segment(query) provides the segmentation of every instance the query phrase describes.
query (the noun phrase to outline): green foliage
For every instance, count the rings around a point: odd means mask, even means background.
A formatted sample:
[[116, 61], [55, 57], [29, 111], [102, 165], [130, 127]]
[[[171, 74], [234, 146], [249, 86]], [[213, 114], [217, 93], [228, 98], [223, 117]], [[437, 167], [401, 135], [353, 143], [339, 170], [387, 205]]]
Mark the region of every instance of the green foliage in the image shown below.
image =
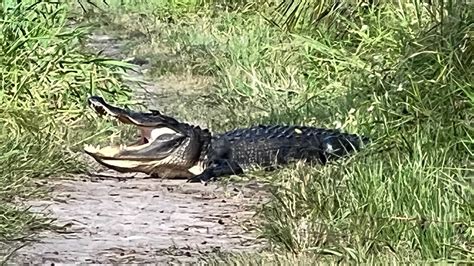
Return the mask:
[[18, 4], [8, 1], [0, 4], [0, 74], [1, 78], [0, 91], [0, 159], [2, 166], [0, 170], [0, 240], [6, 240], [19, 235], [27, 235], [31, 229], [37, 228], [40, 221], [23, 210], [11, 205], [24, 197], [38, 194], [38, 190], [34, 185], [33, 179], [81, 171], [83, 166], [72, 151], [81, 139], [77, 136], [93, 135], [92, 130], [99, 130], [100, 127], [88, 121], [84, 114], [87, 96], [93, 94], [102, 94], [109, 98], [123, 101], [129, 98], [129, 90], [121, 84], [121, 74], [127, 65], [86, 53], [81, 44], [89, 29], [68, 24], [68, 6], [57, 2], [37, 1], [22, 1]]
[[[271, 17], [275, 10], [271, 4], [256, 7], [257, 14], [244, 8], [225, 10], [210, 4], [197, 9], [193, 4], [152, 8], [154, 4], [127, 6], [113, 17], [114, 21], [129, 32], [138, 31], [144, 33], [143, 44], [134, 47], [129, 53], [146, 54], [154, 58], [152, 75], [160, 77], [171, 74], [209, 75], [215, 80], [216, 90], [199, 104], [195, 100], [185, 115], [207, 114], [213, 129], [226, 129], [260, 123], [294, 123], [337, 128], [369, 136], [374, 142], [371, 146], [351, 159], [324, 167], [295, 166], [260, 178], [271, 182], [274, 196], [261, 209], [261, 232], [279, 253], [312, 258], [366, 262], [394, 261], [398, 262], [450, 260], [455, 261], [472, 261], [474, 246], [472, 170], [473, 145], [472, 32], [474, 7], [466, 1], [452, 1], [429, 4], [414, 0], [394, 3], [390, 1], [356, 5], [349, 1], [338, 1], [346, 8], [320, 16], [333, 2], [323, 1], [324, 7], [309, 20], [303, 13], [282, 13], [283, 17], [291, 16], [286, 32], [260, 16]], [[322, 4], [306, 0], [307, 6]], [[309, 23], [314, 18], [318, 18], [318, 23]]]

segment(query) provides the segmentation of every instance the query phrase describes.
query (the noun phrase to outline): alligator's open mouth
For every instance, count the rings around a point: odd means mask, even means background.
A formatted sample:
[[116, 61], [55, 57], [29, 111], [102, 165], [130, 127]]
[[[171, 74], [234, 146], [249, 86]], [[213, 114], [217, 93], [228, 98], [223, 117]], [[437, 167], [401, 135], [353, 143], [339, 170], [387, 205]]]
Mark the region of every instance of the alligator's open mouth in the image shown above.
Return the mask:
[[84, 147], [85, 152], [91, 156], [100, 163], [108, 167], [121, 172], [138, 172], [151, 173], [153, 169], [156, 165], [161, 163], [182, 143], [186, 136], [180, 133], [175, 126], [180, 123], [169, 117], [161, 115], [158, 111], [153, 111], [149, 113], [135, 112], [112, 106], [106, 103], [101, 97], [93, 96], [88, 99], [88, 103], [98, 114], [112, 117], [123, 123], [135, 125], [138, 128], [140, 136], [136, 142], [128, 145], [124, 144], [104, 147], [88, 145]]

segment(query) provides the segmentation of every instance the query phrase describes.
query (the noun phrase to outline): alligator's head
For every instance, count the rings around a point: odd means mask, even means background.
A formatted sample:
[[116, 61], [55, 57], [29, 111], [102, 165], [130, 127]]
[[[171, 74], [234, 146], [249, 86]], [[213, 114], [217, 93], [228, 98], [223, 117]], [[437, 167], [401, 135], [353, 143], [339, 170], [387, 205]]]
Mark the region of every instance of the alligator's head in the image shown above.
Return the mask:
[[125, 145], [110, 146], [104, 147], [87, 145], [83, 148], [87, 154], [91, 156], [98, 162], [107, 167], [120, 172], [140, 172], [161, 177], [171, 178], [176, 177], [187, 178], [198, 173], [203, 169], [196, 168], [201, 155], [201, 152], [209, 142], [210, 138], [210, 134], [207, 130], [194, 126], [180, 122], [157, 111], [143, 112], [135, 112], [110, 105], [104, 101], [101, 97], [93, 96], [88, 99], [89, 105], [100, 115], [107, 115], [112, 117], [125, 124], [132, 124], [138, 128], [140, 135], [139, 139], [133, 144]]

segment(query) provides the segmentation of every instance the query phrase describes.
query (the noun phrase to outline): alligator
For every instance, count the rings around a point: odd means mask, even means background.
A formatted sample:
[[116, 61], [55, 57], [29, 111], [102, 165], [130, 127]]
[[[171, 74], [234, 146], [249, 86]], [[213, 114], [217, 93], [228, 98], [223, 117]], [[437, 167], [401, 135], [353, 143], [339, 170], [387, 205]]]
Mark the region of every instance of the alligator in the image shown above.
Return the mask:
[[239, 128], [226, 132], [213, 134], [207, 129], [179, 121], [156, 110], [150, 110], [146, 112], [139, 112], [121, 108], [106, 103], [104, 99], [98, 96], [93, 96], [88, 99], [88, 104], [100, 116], [109, 116], [125, 124], [132, 124], [138, 128], [140, 137], [133, 144], [103, 147], [86, 145], [83, 150], [99, 163], [111, 169], [121, 172], [143, 172], [151, 177], [166, 178], [176, 178], [187, 179], [187, 182], [208, 182], [217, 180], [224, 176], [241, 175], [245, 172], [258, 167], [267, 170], [271, 170], [289, 163], [299, 161], [324, 165], [333, 160], [347, 156], [358, 150], [370, 141], [367, 137], [341, 132], [335, 129], [329, 129], [306, 126], [278, 125], [257, 125], [246, 128]]

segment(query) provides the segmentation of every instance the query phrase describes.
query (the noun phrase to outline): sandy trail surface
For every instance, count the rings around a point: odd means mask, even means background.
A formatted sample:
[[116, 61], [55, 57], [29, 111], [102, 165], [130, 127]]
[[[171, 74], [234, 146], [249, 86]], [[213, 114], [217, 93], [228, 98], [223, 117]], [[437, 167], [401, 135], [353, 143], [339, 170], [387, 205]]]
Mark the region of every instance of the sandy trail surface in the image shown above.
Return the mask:
[[137, 177], [133, 178], [124, 178], [112, 172], [107, 172], [98, 177], [85, 177], [69, 180], [57, 180], [52, 183], [54, 190], [51, 199], [30, 202], [34, 210], [45, 210], [57, 218], [56, 224], [66, 226], [60, 231], [45, 231], [40, 234], [39, 241], [20, 250], [15, 258], [15, 262], [30, 263], [122, 263], [192, 262], [209, 252], [250, 251], [260, 248], [261, 244], [252, 233], [244, 229], [253, 227], [252, 218], [254, 214], [253, 205], [263, 199], [263, 186], [257, 183], [221, 186], [214, 184], [207, 185], [186, 183], [181, 180], [162, 180]]

